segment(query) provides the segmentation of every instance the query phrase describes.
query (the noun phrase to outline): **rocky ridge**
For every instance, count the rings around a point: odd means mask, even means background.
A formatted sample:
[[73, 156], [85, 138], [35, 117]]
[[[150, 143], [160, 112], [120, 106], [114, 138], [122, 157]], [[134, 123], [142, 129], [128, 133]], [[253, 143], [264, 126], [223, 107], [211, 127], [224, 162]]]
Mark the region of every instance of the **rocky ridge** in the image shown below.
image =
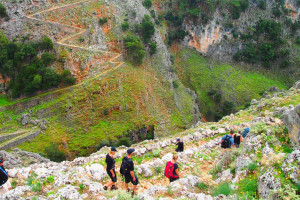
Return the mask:
[[[168, 184], [162, 173], [165, 163], [171, 159], [175, 142], [175, 138], [164, 138], [146, 141], [132, 146], [136, 151], [136, 172], [140, 179], [139, 193], [136, 198], [141, 199], [224, 199], [238, 199], [242, 186], [239, 184], [249, 177], [254, 177], [257, 182], [257, 193], [255, 197], [262, 199], [273, 199], [280, 198], [282, 194], [286, 194], [285, 184], [299, 184], [299, 175], [300, 153], [299, 144], [292, 139], [298, 137], [298, 132], [293, 131], [296, 127], [300, 127], [298, 121], [299, 115], [293, 115], [300, 107], [299, 101], [300, 97], [300, 87], [299, 82], [288, 91], [272, 93], [268, 96], [257, 101], [253, 101], [253, 105], [247, 109], [226, 117], [217, 123], [201, 123], [195, 128], [178, 135], [185, 143], [185, 151], [179, 154], [179, 163], [183, 177], [178, 181]], [[124, 193], [122, 183], [118, 181], [118, 187], [122, 189], [116, 192], [103, 191], [102, 186], [108, 179], [105, 170], [104, 159], [109, 147], [105, 147], [88, 157], [80, 157], [73, 160], [56, 163], [43, 158], [36, 154], [27, 153], [17, 149], [10, 153], [2, 151], [8, 162], [8, 171], [15, 188], [6, 194], [0, 197], [0, 199], [26, 199], [34, 197], [41, 199], [121, 199], [121, 196], [131, 198], [129, 194]], [[221, 156], [220, 137], [232, 130], [239, 130], [249, 126], [251, 130], [240, 148], [227, 151]], [[32, 157], [36, 163], [22, 168], [18, 160], [14, 163], [12, 158], [15, 152], [21, 155]], [[223, 194], [216, 194], [208, 188], [215, 187], [225, 182], [229, 182], [230, 187], [233, 192], [227, 196]], [[118, 169], [121, 159], [125, 154], [127, 148], [123, 146], [119, 148], [116, 158]], [[287, 143], [283, 142], [283, 138], [291, 138], [290, 146], [283, 148]], [[206, 189], [201, 189], [201, 184], [208, 185]], [[254, 164], [256, 169], [250, 168]], [[288, 132], [284, 131], [285, 126]], [[288, 104], [289, 108], [284, 106]]]

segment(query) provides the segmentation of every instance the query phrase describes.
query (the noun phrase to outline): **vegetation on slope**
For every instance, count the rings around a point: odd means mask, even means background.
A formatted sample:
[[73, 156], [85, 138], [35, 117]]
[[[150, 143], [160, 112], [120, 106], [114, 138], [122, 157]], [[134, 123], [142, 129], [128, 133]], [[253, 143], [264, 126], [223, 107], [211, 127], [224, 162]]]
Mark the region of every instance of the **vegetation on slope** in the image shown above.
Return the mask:
[[262, 95], [264, 91], [275, 85], [282, 89], [287, 87], [285, 83], [277, 78], [265, 76], [257, 72], [243, 70], [236, 66], [221, 64], [210, 63], [209, 61], [194, 50], [183, 50], [176, 53], [175, 69], [184, 85], [196, 91], [201, 112], [208, 120], [218, 120], [224, 116], [245, 107], [250, 103], [251, 99], [258, 98]]
[[51, 88], [56, 87], [63, 83], [66, 85], [75, 84], [75, 79], [71, 75], [69, 71], [65, 70], [61, 75], [57, 73], [49, 67], [55, 59], [55, 54], [53, 51], [53, 44], [51, 40], [47, 37], [44, 38], [37, 42], [25, 42], [21, 43], [13, 42], [8, 41], [2, 31], [0, 34], [0, 72], [1, 76], [10, 80], [8, 84], [8, 89], [12, 96], [13, 97], [18, 97], [22, 95], [31, 95], [40, 90], [46, 90]]
[[[187, 124], [192, 124], [193, 118], [192, 110], [193, 108], [191, 97], [184, 91], [181, 85], [177, 89], [185, 100], [182, 102], [184, 109], [177, 110], [174, 100], [174, 92], [170, 90], [170, 83], [150, 70], [146, 70], [142, 68], [137, 68], [127, 65], [128, 66], [105, 76], [100, 79], [96, 79], [89, 81], [85, 84], [60, 91], [41, 95], [41, 100], [39, 105], [31, 107], [33, 118], [45, 118], [48, 122], [48, 127], [45, 133], [30, 141], [20, 145], [18, 147], [25, 150], [35, 152], [45, 152], [45, 148], [55, 143], [59, 146], [59, 149], [64, 151], [69, 159], [78, 156], [88, 155], [98, 149], [100, 141], [107, 140], [111, 142], [116, 142], [124, 137], [129, 137], [132, 142], [140, 141], [149, 137], [150, 130], [153, 125], [156, 133], [160, 135], [166, 135], [186, 128]], [[1, 120], [0, 128], [6, 129], [8, 126], [10, 130], [22, 128], [18, 120], [22, 115], [11, 105], [9, 108], [0, 112]], [[135, 133], [139, 139], [131, 138]], [[26, 105], [26, 99], [21, 103]], [[146, 131], [139, 131], [146, 128]]]

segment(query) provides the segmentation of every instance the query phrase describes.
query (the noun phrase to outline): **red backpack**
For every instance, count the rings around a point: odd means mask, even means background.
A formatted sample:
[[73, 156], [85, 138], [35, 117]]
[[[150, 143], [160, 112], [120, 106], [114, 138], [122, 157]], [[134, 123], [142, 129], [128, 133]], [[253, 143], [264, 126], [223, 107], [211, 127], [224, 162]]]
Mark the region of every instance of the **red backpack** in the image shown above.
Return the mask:
[[172, 172], [174, 172], [174, 166], [175, 168], [174, 164], [170, 161], [168, 162], [167, 162], [165, 170], [165, 176], [168, 178], [178, 178], [178, 176]]

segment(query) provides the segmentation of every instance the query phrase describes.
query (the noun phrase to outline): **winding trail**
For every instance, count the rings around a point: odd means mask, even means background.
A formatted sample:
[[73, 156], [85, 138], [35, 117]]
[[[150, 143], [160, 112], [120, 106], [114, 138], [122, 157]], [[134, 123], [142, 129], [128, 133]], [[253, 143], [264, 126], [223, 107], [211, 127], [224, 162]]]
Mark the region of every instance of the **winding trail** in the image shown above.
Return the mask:
[[[38, 21], [43, 23], [47, 23], [73, 29], [78, 32], [65, 37], [58, 41], [53, 43], [63, 46], [71, 48], [76, 48], [80, 50], [92, 52], [97, 53], [105, 53], [110, 54], [115, 56], [109, 60], [109, 63], [117, 65], [113, 67], [92, 77], [88, 79], [86, 79], [75, 85], [76, 86], [80, 86], [88, 81], [96, 79], [101, 76], [105, 75], [108, 73], [121, 67], [124, 63], [123, 61], [116, 61], [121, 55], [121, 54], [109, 51], [106, 51], [98, 49], [93, 49], [76, 45], [69, 44], [65, 43], [65, 42], [81, 35], [87, 31], [89, 29], [85, 29], [56, 22], [48, 21], [41, 19], [37, 18], [37, 15], [43, 14], [49, 12], [57, 10], [62, 8], [66, 8], [80, 5], [81, 4], [87, 2], [92, 2], [97, 0], [83, 0], [85, 1], [81, 1], [77, 2], [54, 7], [32, 14], [26, 16], [28, 20]], [[54, 91], [59, 91], [67, 89], [74, 86], [70, 86]]]

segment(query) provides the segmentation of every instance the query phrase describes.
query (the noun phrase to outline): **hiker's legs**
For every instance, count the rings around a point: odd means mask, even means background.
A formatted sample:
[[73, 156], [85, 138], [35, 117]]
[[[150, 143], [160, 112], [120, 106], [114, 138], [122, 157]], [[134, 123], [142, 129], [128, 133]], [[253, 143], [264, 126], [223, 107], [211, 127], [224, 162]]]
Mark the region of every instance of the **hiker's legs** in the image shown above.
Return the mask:
[[128, 183], [125, 183], [125, 188], [127, 191], [128, 187]]
[[107, 188], [115, 184], [113, 181], [111, 181], [106, 185], [105, 185]]

